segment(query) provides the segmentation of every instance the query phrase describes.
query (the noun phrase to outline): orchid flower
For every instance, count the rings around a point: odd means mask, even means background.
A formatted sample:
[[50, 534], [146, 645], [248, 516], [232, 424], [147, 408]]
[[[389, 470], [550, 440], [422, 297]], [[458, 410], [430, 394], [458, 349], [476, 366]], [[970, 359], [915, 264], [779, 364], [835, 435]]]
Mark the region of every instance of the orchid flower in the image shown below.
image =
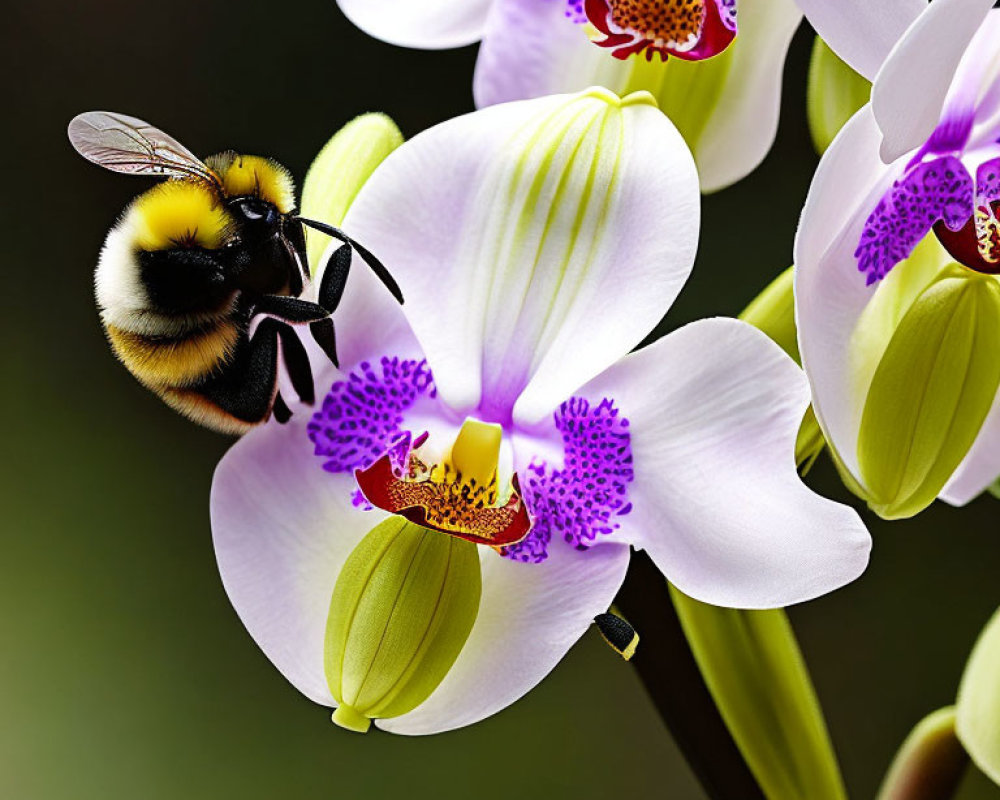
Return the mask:
[[585, 0], [429, 0], [417, 4], [406, 0], [337, 0], [349, 20], [376, 38], [398, 45], [429, 49], [458, 47], [482, 40], [474, 81], [476, 107], [602, 85], [620, 94], [644, 89], [651, 92], [685, 138], [694, 155], [704, 192], [719, 190], [748, 175], [768, 153], [777, 131], [783, 66], [787, 50], [804, 11], [818, 32], [849, 65], [869, 79], [901, 34], [926, 4], [925, 0]]
[[871, 539], [855, 511], [814, 494], [797, 477], [794, 460], [795, 436], [809, 397], [803, 373], [766, 335], [737, 320], [711, 319], [691, 324], [629, 356], [665, 313], [691, 272], [699, 231], [698, 181], [690, 150], [647, 92], [620, 97], [597, 89], [495, 106], [438, 125], [397, 148], [375, 171], [352, 203], [343, 225], [393, 270], [407, 300], [401, 308], [362, 269], [352, 272], [337, 318], [340, 367], [316, 368], [327, 395], [317, 411], [299, 409], [287, 425], [268, 424], [237, 442], [217, 468], [211, 498], [213, 538], [226, 591], [254, 639], [291, 683], [348, 727], [424, 735], [473, 723], [509, 705], [536, 685], [612, 602], [626, 574], [631, 546], [645, 549], [668, 579], [687, 594], [714, 604], [754, 608], [777, 607], [819, 596], [855, 578], [866, 567]]
[[805, 205], [796, 242], [796, 311], [803, 364], [812, 385], [815, 413], [849, 483], [884, 517], [910, 516], [937, 497], [962, 505], [983, 491], [1000, 473], [1000, 371], [996, 357], [1000, 325], [1000, 226], [1000, 11], [992, 11], [993, 0], [934, 0], [908, 29], [881, 67], [873, 85], [872, 98], [843, 129], [821, 161]]

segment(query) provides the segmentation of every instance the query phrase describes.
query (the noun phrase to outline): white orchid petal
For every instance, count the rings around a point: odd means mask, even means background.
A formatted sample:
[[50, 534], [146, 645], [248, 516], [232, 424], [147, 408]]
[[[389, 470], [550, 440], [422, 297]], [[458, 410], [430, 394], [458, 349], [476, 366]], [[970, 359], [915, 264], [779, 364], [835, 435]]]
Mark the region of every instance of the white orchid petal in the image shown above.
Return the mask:
[[953, 505], [960, 506], [967, 504], [984, 492], [1000, 477], [1000, 395], [998, 395], [972, 447], [941, 493], [940, 498]]
[[872, 104], [876, 120], [884, 136], [881, 147], [881, 158], [888, 163], [922, 145], [931, 135], [938, 123], [950, 88], [963, 56], [993, 4], [993, 0], [934, 0], [914, 22], [892, 50], [875, 78], [872, 91]]
[[739, 36], [725, 53], [709, 61], [690, 63], [676, 59], [648, 62], [641, 58], [619, 59], [588, 41], [584, 27], [565, 19], [565, 3], [554, 0], [497, 0], [489, 18], [476, 69], [474, 89], [478, 107], [580, 89], [595, 84], [620, 93], [647, 89], [685, 137], [694, 154], [704, 191], [716, 191], [741, 179], [761, 162], [774, 140], [778, 122], [782, 73], [788, 46], [802, 16], [792, 0], [741, 0], [739, 7]]
[[[703, 192], [717, 191], [740, 180], [760, 164], [772, 146], [777, 130], [780, 109], [782, 76], [787, 50], [803, 16], [793, 0], [740, 0], [738, 6], [739, 34], [730, 49], [715, 59], [731, 59], [728, 67], [715, 79], [708, 72], [713, 62], [673, 65], [674, 74], [668, 73], [664, 89], [657, 95], [668, 114], [674, 115], [673, 106], [663, 99], [664, 92], [689, 82], [690, 99], [675, 103], [679, 111], [687, 103], [696, 103], [699, 92], [712, 91], [706, 84], [717, 80], [720, 84], [712, 113], [703, 120], [697, 136], [689, 135], [685, 125], [678, 123], [682, 132], [688, 136], [699, 170]], [[699, 68], [709, 76], [699, 80]]]
[[[359, 256], [354, 253], [350, 273], [341, 303], [334, 316], [337, 355], [340, 364], [347, 373], [364, 360], [376, 361], [384, 355], [406, 359], [423, 359], [423, 354], [400, 306]], [[336, 378], [344, 374], [335, 367], [327, 353], [318, 345], [308, 326], [298, 325], [296, 330], [309, 358], [317, 399], [321, 400]], [[285, 370], [279, 371], [279, 392], [294, 413], [311, 414], [314, 409], [300, 401]], [[345, 245], [337, 240], [330, 244], [320, 260], [317, 274], [306, 288], [302, 298], [317, 302], [319, 286], [333, 251]]]
[[636, 346], [667, 310], [690, 272], [697, 241], [699, 206], [696, 171], [689, 152], [670, 121], [640, 97], [623, 100], [596, 88], [580, 95], [550, 97], [492, 107], [445, 123], [418, 136], [391, 154], [359, 193], [344, 226], [379, 255], [399, 281], [406, 300], [404, 310], [432, 368], [441, 398], [457, 412], [477, 411], [484, 418], [541, 419], [578, 386]]
[[873, 80], [891, 50], [907, 29], [928, 5], [926, 0], [836, 0], [796, 0], [815, 31], [843, 61], [869, 80]]
[[799, 345], [802, 362], [812, 388], [814, 410], [826, 436], [850, 471], [857, 477], [857, 434], [870, 375], [859, 380], [852, 369], [850, 342], [856, 326], [875, 289], [867, 286], [854, 255], [865, 221], [895, 173], [879, 160], [878, 150], [881, 133], [867, 104], [847, 123], [823, 157], [815, 175], [802, 214], [795, 242], [795, 295]]
[[584, 397], [611, 397], [629, 422], [635, 479], [629, 490], [632, 512], [620, 518], [623, 537], [647, 551], [667, 578], [686, 594], [711, 604], [744, 608], [773, 608], [801, 602], [829, 592], [858, 577], [867, 565], [871, 539], [855, 510], [817, 495], [801, 482], [795, 467], [795, 441], [809, 398], [808, 383], [793, 361], [762, 332], [737, 320], [711, 319], [690, 324], [617, 364], [580, 392]]
[[[348, 368], [362, 360], [376, 358], [382, 355], [397, 355], [403, 357], [420, 357], [421, 350], [404, 312], [407, 298], [404, 293], [404, 305], [400, 306], [363, 260], [354, 252], [350, 272], [341, 303], [333, 316], [337, 337], [337, 350], [341, 365]], [[310, 288], [318, 287], [329, 263], [329, 256], [343, 244], [333, 240], [324, 254], [319, 271]], [[377, 246], [355, 235], [355, 231], [345, 226], [346, 230], [369, 250]], [[381, 253], [373, 253], [383, 261]]]
[[211, 492], [211, 515], [214, 545], [223, 583], [236, 612], [260, 648], [291, 683], [314, 702], [329, 706], [335, 705], [327, 684], [323, 666], [324, 637], [331, 596], [342, 565], [363, 536], [385, 516], [380, 512], [363, 513], [351, 505], [354, 483], [352, 475], [326, 473], [306, 434], [307, 416], [297, 415], [286, 425], [271, 423], [251, 431], [229, 450], [216, 469]]
[[629, 558], [628, 546], [608, 543], [582, 553], [565, 546], [551, 548], [549, 558], [541, 564], [525, 564], [505, 559], [486, 549], [482, 552], [483, 590], [479, 614], [470, 636], [452, 669], [431, 696], [415, 710], [397, 718], [375, 721], [379, 728], [396, 733], [414, 735], [437, 733], [474, 723], [510, 705], [537, 685], [556, 665], [585, 632], [596, 615], [607, 610], [624, 580]]
[[428, 49], [440, 49], [458, 47], [474, 43], [481, 38], [487, 15], [493, 0], [375, 0], [337, 0], [339, 7], [352, 23], [370, 35], [388, 43], [408, 47]]

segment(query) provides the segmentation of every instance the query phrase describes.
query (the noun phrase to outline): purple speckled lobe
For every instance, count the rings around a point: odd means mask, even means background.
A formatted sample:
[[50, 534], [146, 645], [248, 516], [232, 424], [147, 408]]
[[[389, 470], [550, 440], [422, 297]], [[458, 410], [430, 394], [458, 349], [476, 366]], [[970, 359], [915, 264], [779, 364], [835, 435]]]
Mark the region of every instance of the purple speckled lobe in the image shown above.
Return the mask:
[[568, 0], [565, 16], [573, 22], [577, 24], [585, 24], [588, 20], [584, 7], [584, 0]]
[[940, 219], [952, 230], [958, 231], [973, 215], [973, 182], [965, 166], [955, 156], [947, 156], [915, 165], [886, 192], [866, 221], [855, 255], [859, 271], [866, 273], [868, 286], [880, 280], [899, 262], [909, 257], [915, 247]]
[[628, 419], [621, 415], [612, 400], [604, 399], [594, 407], [585, 399], [576, 397], [564, 402], [554, 416], [555, 425], [562, 438], [565, 458], [560, 469], [541, 462], [533, 462], [520, 478], [522, 492], [533, 520], [533, 528], [524, 540], [501, 551], [504, 556], [518, 561], [539, 563], [547, 558], [549, 545], [553, 537], [561, 538], [577, 550], [585, 550], [601, 536], [613, 533], [620, 525], [614, 518], [631, 512], [627, 485], [634, 479]]
[[366, 467], [381, 456], [403, 430], [404, 414], [421, 396], [436, 397], [436, 391], [431, 373], [425, 361], [383, 357], [377, 366], [364, 361], [343, 380], [335, 382], [307, 426], [308, 436], [314, 444], [314, 453], [324, 458], [323, 469], [333, 473], [349, 472]]
[[985, 205], [1000, 199], [1000, 156], [982, 163], [977, 169], [976, 184], [976, 199], [977, 205]]
[[715, 0], [723, 23], [730, 30], [737, 31], [737, 0]]

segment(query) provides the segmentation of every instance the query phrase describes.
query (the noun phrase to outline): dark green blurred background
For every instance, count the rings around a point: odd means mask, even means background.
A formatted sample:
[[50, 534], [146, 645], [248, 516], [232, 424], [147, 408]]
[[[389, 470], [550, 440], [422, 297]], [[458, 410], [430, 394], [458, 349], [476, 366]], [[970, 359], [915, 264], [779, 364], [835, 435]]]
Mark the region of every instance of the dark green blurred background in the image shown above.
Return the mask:
[[[282, 679], [251, 641], [229, 605], [215, 570], [206, 509], [212, 470], [229, 441], [181, 420], [145, 391], [110, 357], [91, 296], [93, 266], [106, 229], [143, 182], [97, 170], [72, 153], [63, 131], [72, 114], [97, 107], [152, 120], [202, 155], [228, 147], [276, 156], [301, 177], [324, 140], [357, 113], [377, 109], [391, 113], [407, 135], [469, 109], [475, 49], [430, 54], [382, 45], [350, 27], [331, 0], [292, 0], [271, 6], [192, 0], [139, 4], [108, 0], [98, 4], [7, 4], [0, 57], [7, 88], [3, 147], [5, 259], [2, 526], [0, 544], [0, 798], [313, 798], [317, 797], [508, 798], [703, 797], [630, 668], [590, 634], [538, 690], [506, 712], [470, 729], [421, 740], [345, 733]], [[871, 797], [897, 744], [922, 714], [951, 701], [969, 647], [1000, 599], [997, 500], [981, 499], [965, 510], [934, 507], [917, 520], [889, 525], [873, 520], [873, 566], [859, 583], [792, 612], [854, 798]], [[701, 316], [736, 313], [790, 259], [794, 226], [816, 161], [804, 125], [804, 90], [810, 35], [802, 30], [789, 56], [782, 133], [765, 166], [735, 188], [706, 200], [702, 247], [695, 275], [661, 330]], [[1000, 790], [972, 774], [962, 797], [1000, 799]], [[814, 477], [821, 490], [844, 496], [827, 464]]]

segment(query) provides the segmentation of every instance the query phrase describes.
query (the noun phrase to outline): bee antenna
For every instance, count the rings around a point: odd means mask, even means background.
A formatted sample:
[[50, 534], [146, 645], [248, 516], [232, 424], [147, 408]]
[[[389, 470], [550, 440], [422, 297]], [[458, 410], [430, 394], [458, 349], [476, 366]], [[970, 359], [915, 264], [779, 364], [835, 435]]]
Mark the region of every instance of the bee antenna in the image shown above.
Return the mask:
[[400, 304], [404, 302], [402, 293], [398, 284], [383, 264], [368, 250], [350, 237], [340, 229], [322, 222], [299, 216], [293, 218], [301, 224], [347, 244], [353, 248]]

